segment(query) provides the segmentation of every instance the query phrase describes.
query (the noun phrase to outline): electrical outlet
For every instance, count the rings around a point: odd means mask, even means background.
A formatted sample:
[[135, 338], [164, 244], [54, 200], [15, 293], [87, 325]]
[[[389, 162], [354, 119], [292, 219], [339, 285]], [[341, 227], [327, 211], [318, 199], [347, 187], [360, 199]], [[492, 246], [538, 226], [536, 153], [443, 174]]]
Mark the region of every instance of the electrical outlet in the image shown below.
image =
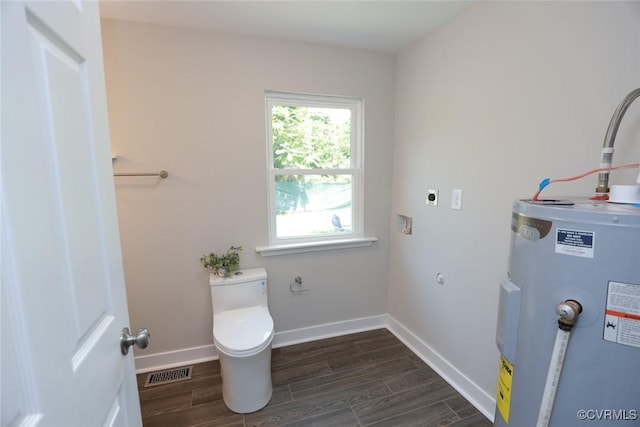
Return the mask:
[[462, 208], [462, 201], [463, 191], [460, 189], [456, 189], [452, 190], [452, 197], [451, 208], [455, 210], [461, 210]]
[[438, 190], [436, 189], [428, 189], [427, 191], [426, 204], [429, 205], [434, 206], [438, 206]]

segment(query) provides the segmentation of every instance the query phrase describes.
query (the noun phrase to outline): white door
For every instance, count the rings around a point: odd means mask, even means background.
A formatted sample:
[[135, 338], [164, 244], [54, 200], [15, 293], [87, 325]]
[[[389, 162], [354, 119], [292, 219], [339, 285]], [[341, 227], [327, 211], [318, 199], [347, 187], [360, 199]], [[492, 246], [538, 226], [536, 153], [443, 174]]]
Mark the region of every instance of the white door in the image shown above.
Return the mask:
[[132, 351], [125, 357], [120, 350], [120, 334], [128, 319], [110, 154], [100, 32], [97, 1], [33, 2], [1, 1], [2, 65], [1, 88], [2, 102], [1, 201], [2, 283], [1, 306], [1, 426], [140, 426], [141, 422]]

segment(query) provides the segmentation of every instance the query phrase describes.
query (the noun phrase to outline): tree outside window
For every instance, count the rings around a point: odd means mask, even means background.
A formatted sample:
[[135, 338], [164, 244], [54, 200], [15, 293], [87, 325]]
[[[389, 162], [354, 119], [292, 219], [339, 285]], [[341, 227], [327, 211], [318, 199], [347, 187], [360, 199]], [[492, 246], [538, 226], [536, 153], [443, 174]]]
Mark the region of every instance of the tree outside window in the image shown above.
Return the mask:
[[267, 117], [268, 129], [272, 240], [293, 239], [316, 240], [329, 237], [359, 235], [360, 230], [359, 217], [360, 169], [360, 100], [340, 98], [267, 93]]

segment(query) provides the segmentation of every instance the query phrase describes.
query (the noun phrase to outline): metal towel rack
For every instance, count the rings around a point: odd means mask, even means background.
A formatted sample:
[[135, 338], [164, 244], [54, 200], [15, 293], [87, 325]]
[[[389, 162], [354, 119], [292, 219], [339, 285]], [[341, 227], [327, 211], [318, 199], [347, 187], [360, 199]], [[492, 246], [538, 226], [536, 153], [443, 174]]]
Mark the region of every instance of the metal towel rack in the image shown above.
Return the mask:
[[114, 176], [157, 176], [163, 179], [167, 178], [169, 173], [165, 170], [161, 170], [160, 172], [154, 173], [114, 173]]

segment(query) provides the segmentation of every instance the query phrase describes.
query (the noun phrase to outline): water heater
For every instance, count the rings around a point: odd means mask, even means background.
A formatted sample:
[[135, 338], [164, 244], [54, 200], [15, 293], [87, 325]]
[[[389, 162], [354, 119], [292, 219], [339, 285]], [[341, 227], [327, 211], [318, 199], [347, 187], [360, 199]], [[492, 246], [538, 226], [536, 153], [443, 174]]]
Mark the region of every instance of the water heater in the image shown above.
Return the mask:
[[508, 274], [500, 286], [499, 318], [496, 339], [501, 354], [496, 399], [495, 426], [529, 427], [547, 425], [553, 427], [590, 426], [640, 426], [640, 209], [637, 205], [609, 203], [605, 201], [574, 200], [570, 201], [517, 201], [513, 204]]

